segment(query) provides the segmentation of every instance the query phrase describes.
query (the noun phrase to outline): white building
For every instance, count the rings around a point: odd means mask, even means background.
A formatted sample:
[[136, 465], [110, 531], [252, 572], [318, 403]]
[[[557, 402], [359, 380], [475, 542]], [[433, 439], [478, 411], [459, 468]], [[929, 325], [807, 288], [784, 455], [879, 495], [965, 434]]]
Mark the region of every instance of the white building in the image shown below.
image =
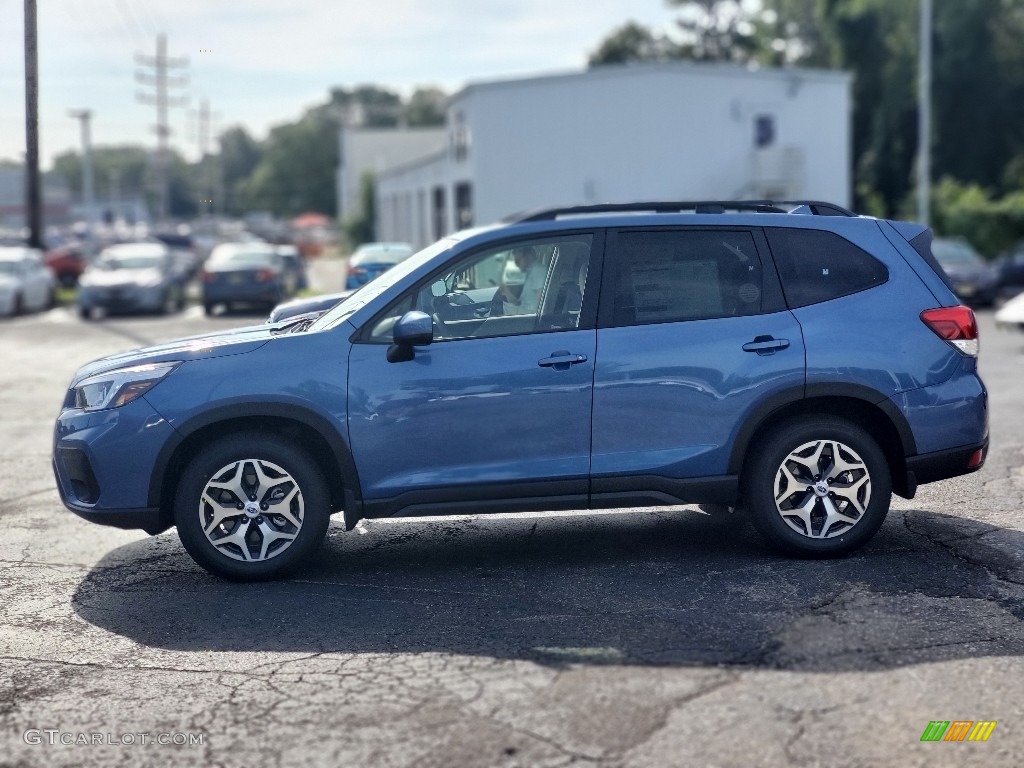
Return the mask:
[[383, 240], [404, 240], [421, 247], [454, 230], [499, 220], [512, 214], [548, 206], [649, 200], [780, 199], [813, 198], [848, 206], [851, 193], [851, 75], [845, 72], [795, 69], [753, 70], [730, 65], [674, 63], [598, 67], [582, 72], [467, 85], [447, 105], [447, 145], [439, 151], [377, 171], [377, 237]]
[[337, 219], [343, 223], [361, 214], [360, 184], [364, 173], [378, 174], [383, 170], [441, 150], [445, 146], [446, 134], [444, 128], [366, 128], [347, 125], [343, 122], [339, 132], [339, 163], [336, 177]]

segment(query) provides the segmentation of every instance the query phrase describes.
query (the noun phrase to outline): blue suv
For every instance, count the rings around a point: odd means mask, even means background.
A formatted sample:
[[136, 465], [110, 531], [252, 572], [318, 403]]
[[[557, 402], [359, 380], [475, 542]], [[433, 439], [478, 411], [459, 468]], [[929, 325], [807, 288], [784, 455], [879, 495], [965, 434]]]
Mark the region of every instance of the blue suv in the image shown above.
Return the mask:
[[930, 250], [931, 232], [919, 225], [860, 217], [824, 202], [755, 202], [614, 204], [549, 210], [451, 236], [415, 254], [319, 317], [174, 342], [94, 361], [75, 374], [55, 428], [53, 466], [64, 505], [87, 520], [157, 534], [175, 525], [186, 549], [202, 567], [227, 579], [248, 580], [278, 577], [303, 563], [323, 538], [331, 515], [342, 510], [348, 530], [364, 517], [696, 504], [727, 521], [749, 515], [767, 541], [786, 554], [817, 557], [844, 555], [866, 543], [882, 524], [894, 493], [911, 499], [918, 485], [975, 471], [983, 465], [988, 445], [987, 392], [977, 373], [978, 331], [973, 312], [960, 304]]

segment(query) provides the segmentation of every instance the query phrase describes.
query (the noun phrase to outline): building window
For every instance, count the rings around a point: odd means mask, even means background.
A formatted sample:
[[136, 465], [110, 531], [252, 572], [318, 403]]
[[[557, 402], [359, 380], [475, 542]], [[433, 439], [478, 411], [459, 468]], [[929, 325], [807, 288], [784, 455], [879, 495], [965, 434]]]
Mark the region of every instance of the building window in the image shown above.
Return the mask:
[[472, 193], [472, 185], [468, 182], [462, 182], [455, 185], [454, 191], [455, 197], [455, 209], [457, 225], [459, 229], [465, 229], [473, 226]]
[[756, 148], [765, 148], [774, 144], [776, 137], [776, 123], [774, 115], [764, 114], [755, 116], [754, 122], [754, 143]]
[[458, 111], [454, 117], [451, 139], [451, 145], [453, 158], [457, 162], [461, 162], [466, 160], [469, 154], [470, 138], [468, 127], [466, 126], [464, 113]]
[[447, 233], [446, 218], [446, 200], [445, 187], [438, 186], [433, 189], [433, 218], [434, 240], [442, 238]]

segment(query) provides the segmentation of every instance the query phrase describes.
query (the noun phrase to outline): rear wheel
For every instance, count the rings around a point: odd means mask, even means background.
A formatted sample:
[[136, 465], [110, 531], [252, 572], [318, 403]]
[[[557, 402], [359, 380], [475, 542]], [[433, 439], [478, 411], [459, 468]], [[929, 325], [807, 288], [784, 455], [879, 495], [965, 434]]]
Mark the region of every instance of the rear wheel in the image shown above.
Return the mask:
[[214, 315], [215, 309], [215, 305], [211, 303], [204, 303], [204, 311], [207, 316], [211, 316]]
[[753, 521], [761, 533], [775, 548], [793, 556], [828, 557], [848, 554], [864, 544], [878, 531], [888, 511], [892, 494], [890, 469], [884, 454], [872, 436], [857, 425], [843, 421], [816, 417], [795, 420], [782, 425], [753, 447], [750, 467], [744, 479], [744, 499]]
[[183, 545], [196, 562], [209, 572], [226, 579], [238, 581], [253, 581], [279, 578], [300, 566], [324, 538], [329, 522], [329, 497], [326, 484], [314, 461], [297, 446], [266, 433], [239, 433], [219, 440], [201, 451], [182, 474], [175, 495], [175, 522]]

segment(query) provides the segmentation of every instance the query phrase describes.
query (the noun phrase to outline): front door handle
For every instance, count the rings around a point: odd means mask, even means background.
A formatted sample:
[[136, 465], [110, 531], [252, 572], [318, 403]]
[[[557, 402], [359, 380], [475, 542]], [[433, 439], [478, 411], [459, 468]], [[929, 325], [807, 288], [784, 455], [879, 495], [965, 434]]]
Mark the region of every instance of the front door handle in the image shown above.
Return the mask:
[[538, 365], [542, 367], [552, 367], [558, 370], [566, 370], [572, 365], [582, 363], [587, 361], [587, 356], [580, 354], [573, 354], [564, 350], [560, 350], [552, 353], [550, 357], [544, 358], [538, 361]]
[[790, 343], [787, 339], [776, 339], [769, 335], [764, 336], [757, 336], [754, 340], [743, 345], [742, 350], [750, 352], [755, 352], [760, 355], [770, 355], [777, 351], [787, 348]]

